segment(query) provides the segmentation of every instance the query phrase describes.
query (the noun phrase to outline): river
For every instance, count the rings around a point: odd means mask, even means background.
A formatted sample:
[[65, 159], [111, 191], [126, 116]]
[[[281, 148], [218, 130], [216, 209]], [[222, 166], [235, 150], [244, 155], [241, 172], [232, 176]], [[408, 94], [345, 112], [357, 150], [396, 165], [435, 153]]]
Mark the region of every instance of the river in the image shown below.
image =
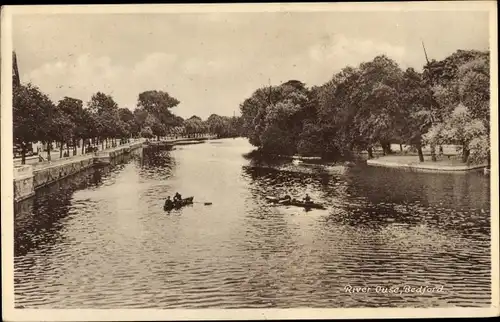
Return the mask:
[[[490, 225], [489, 178], [481, 174], [436, 174], [403, 172], [399, 170], [356, 166], [351, 168], [298, 165], [287, 163], [259, 161], [243, 156], [253, 148], [243, 139], [212, 140], [203, 144], [180, 146], [171, 151], [143, 150], [125, 163], [108, 169], [91, 169], [52, 187], [38, 191], [35, 199], [16, 206], [15, 243], [15, 306], [19, 308], [295, 308], [490, 306]], [[286, 192], [301, 198], [307, 191], [313, 199], [324, 203], [328, 210], [312, 210], [268, 204], [265, 195], [279, 195]], [[167, 213], [162, 210], [164, 198], [180, 191], [184, 197], [193, 196], [198, 203]], [[383, 293], [381, 287], [443, 287], [439, 292]], [[369, 291], [354, 293], [345, 290], [348, 285], [372, 287]]]

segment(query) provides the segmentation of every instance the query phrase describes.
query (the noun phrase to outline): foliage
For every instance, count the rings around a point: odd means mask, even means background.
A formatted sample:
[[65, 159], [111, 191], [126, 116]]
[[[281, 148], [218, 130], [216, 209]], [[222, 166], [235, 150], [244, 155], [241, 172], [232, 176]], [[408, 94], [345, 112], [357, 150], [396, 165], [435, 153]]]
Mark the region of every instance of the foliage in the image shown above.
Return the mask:
[[141, 137], [147, 138], [151, 138], [154, 137], [153, 133], [150, 127], [148, 126], [147, 126], [143, 128], [142, 129], [140, 133]]
[[[427, 144], [435, 145], [442, 144], [461, 144], [465, 162], [469, 155], [476, 163], [489, 158], [489, 70], [489, 53], [460, 50], [441, 61], [433, 61], [425, 65], [422, 74], [411, 68], [403, 71], [396, 62], [383, 55], [354, 67], [348, 66], [338, 72], [326, 83], [317, 87], [308, 88], [301, 82], [293, 80], [280, 85], [260, 88], [240, 104], [242, 128], [242, 134], [249, 138], [249, 142], [260, 149], [273, 153], [313, 155], [331, 158], [349, 157], [355, 150], [370, 150], [379, 144], [385, 153], [390, 153], [390, 143], [408, 144], [417, 148], [421, 161], [423, 161], [422, 145]], [[223, 127], [220, 119], [213, 117], [209, 122], [210, 128], [219, 129]]]
[[[452, 144], [460, 144], [464, 163], [469, 161], [479, 163], [489, 161], [489, 143], [490, 75], [489, 54], [475, 51], [459, 51], [441, 62], [433, 63], [443, 67], [439, 69], [431, 69], [427, 66], [428, 74], [434, 75], [432, 88], [434, 96], [440, 107], [439, 113], [435, 113], [433, 126], [425, 136], [426, 142], [432, 143], [437, 142], [448, 142]], [[472, 158], [469, 160], [469, 153]]]
[[51, 100], [36, 87], [30, 84], [14, 87], [13, 92], [13, 133], [15, 143], [24, 144], [40, 140], [46, 141], [50, 135], [50, 129], [51, 119], [55, 111], [55, 107]]
[[185, 129], [185, 132], [189, 135], [206, 132], [205, 131], [205, 125], [201, 119], [197, 116], [193, 116], [183, 122], [183, 125]]
[[149, 122], [148, 126], [152, 129], [154, 135], [158, 137], [164, 136], [167, 134], [169, 129], [177, 125], [178, 121], [171, 112], [170, 109], [176, 106], [181, 102], [167, 93], [168, 92], [153, 90], [151, 91], [146, 91], [139, 94], [137, 107], [147, 112], [154, 120]]

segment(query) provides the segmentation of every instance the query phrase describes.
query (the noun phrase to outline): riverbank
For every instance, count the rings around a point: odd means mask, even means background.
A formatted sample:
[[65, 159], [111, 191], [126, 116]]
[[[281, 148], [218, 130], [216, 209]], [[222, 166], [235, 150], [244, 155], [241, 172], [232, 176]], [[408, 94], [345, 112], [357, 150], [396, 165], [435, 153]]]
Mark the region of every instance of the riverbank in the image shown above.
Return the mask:
[[205, 141], [214, 139], [218, 138], [215, 136], [201, 136], [197, 137], [192, 137], [170, 138], [164, 139], [157, 141], [145, 141], [143, 144], [146, 146], [169, 146], [180, 145], [197, 144], [202, 143]]
[[80, 155], [59, 159], [55, 161], [46, 161], [40, 162], [30, 165], [15, 165], [13, 170], [14, 174], [13, 182], [14, 186], [14, 200], [17, 202], [32, 197], [37, 189], [44, 187], [64, 178], [68, 177], [95, 165], [107, 165], [112, 163], [115, 159], [136, 149], [142, 147], [143, 141], [139, 140], [134, 142], [107, 149], [90, 154]]
[[467, 165], [456, 159], [449, 158], [436, 161], [426, 160], [420, 163], [417, 156], [395, 155], [393, 156], [385, 156], [374, 159], [368, 160], [366, 165], [393, 168], [398, 168], [412, 171], [431, 172], [460, 172], [478, 170], [482, 170], [488, 167], [486, 164], [474, 165]]

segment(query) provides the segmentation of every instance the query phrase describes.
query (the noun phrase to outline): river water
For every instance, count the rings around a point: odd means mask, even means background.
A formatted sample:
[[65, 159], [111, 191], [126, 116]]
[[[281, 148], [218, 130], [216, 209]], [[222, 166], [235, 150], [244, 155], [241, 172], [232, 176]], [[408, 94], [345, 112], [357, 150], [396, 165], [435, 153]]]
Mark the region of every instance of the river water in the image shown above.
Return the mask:
[[[17, 205], [15, 232], [15, 303], [18, 308], [286, 308], [488, 306], [490, 302], [490, 227], [489, 178], [480, 174], [429, 174], [360, 166], [356, 167], [299, 165], [280, 162], [263, 162], [243, 156], [253, 149], [244, 139], [229, 139], [176, 147], [173, 151], [142, 150], [125, 163], [108, 169], [92, 169], [37, 193], [34, 200]], [[265, 195], [276, 196], [286, 192], [301, 198], [307, 191], [313, 199], [324, 203], [328, 209], [307, 211], [300, 208], [273, 205], [266, 202]], [[177, 192], [201, 202], [167, 213], [162, 210], [164, 198]], [[404, 287], [443, 287], [436, 291], [384, 293], [381, 288]], [[345, 287], [372, 287], [365, 292], [351, 293]]]

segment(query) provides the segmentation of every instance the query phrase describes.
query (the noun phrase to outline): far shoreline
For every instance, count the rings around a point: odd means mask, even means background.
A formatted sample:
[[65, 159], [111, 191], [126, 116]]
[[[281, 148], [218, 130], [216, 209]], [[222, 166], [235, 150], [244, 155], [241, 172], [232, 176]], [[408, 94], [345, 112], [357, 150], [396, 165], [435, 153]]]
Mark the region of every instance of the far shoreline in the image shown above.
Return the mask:
[[486, 175], [489, 174], [489, 167], [487, 163], [479, 164], [473, 164], [469, 165], [465, 164], [459, 160], [452, 158], [446, 158], [435, 161], [430, 161], [430, 155], [424, 155], [428, 158], [423, 162], [418, 161], [418, 155], [408, 154], [404, 154], [376, 155], [371, 159], [366, 159], [366, 153], [358, 153], [354, 159], [347, 159], [331, 160], [318, 156], [287, 155], [265, 152], [257, 148], [251, 152], [272, 158], [290, 159], [292, 162], [297, 161], [307, 163], [318, 163], [324, 165], [335, 165], [352, 166], [355, 164], [365, 164], [372, 167], [383, 167], [387, 168], [400, 169], [404, 171], [419, 172], [442, 173], [465, 173], [473, 171], [483, 171]]
[[419, 163], [418, 159], [414, 160], [415, 156], [400, 156], [396, 155], [390, 156], [384, 156], [377, 158], [371, 159], [366, 162], [368, 166], [394, 168], [410, 171], [423, 172], [432, 172], [436, 173], [440, 172], [447, 173], [463, 173], [473, 171], [483, 171], [487, 174], [488, 164], [477, 164], [469, 165], [462, 163], [453, 163], [457, 160], [424, 161]]

